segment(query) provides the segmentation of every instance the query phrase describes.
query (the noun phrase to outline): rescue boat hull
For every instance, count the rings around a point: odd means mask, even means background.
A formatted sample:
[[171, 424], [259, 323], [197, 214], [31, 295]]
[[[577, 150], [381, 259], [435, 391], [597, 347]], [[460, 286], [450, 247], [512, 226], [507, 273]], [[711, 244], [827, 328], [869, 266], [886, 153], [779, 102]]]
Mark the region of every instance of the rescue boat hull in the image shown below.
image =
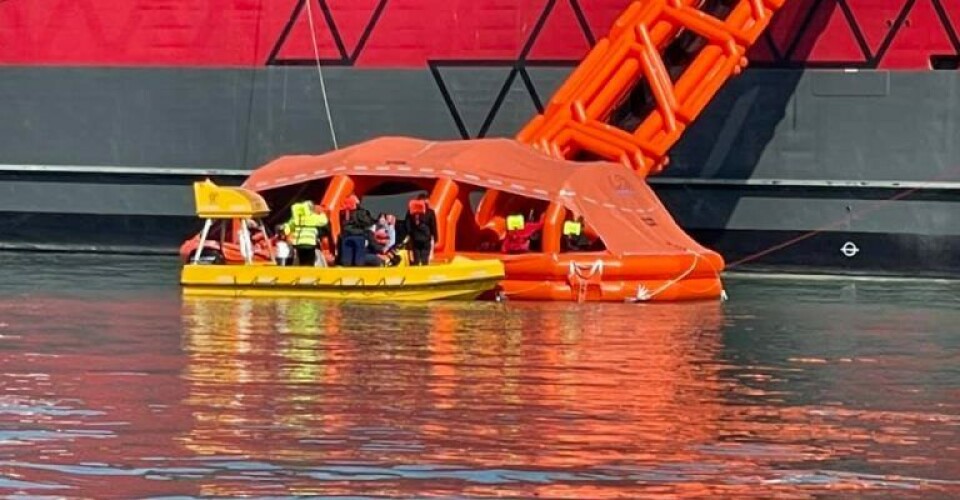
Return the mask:
[[503, 265], [497, 260], [475, 260], [456, 258], [450, 262], [421, 267], [400, 266], [396, 267], [290, 267], [267, 264], [232, 265], [205, 265], [189, 264], [184, 266], [181, 275], [182, 292], [186, 296], [294, 298], [305, 298], [337, 300], [388, 301], [418, 302], [442, 300], [473, 300], [485, 293], [494, 290], [504, 275]]

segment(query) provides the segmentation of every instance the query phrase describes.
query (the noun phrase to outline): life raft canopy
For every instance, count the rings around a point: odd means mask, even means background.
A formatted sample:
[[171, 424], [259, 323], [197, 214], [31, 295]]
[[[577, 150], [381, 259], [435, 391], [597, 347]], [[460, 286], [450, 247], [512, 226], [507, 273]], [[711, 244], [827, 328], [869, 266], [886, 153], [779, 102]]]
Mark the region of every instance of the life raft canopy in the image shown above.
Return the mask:
[[722, 268], [722, 258], [696, 242], [679, 227], [644, 180], [621, 164], [601, 161], [589, 162], [574, 162], [547, 156], [531, 147], [511, 139], [483, 139], [452, 141], [429, 141], [403, 137], [383, 137], [320, 155], [300, 155], [280, 157], [254, 171], [243, 186], [261, 193], [279, 188], [342, 175], [432, 179], [445, 178], [483, 188], [559, 204], [577, 216], [583, 216], [610, 254], [655, 256], [674, 255], [710, 255], [718, 268]]
[[220, 187], [208, 179], [194, 183], [194, 196], [197, 215], [201, 218], [208, 219], [232, 219], [236, 218], [247, 219], [262, 218], [269, 214], [270, 210], [268, 205], [264, 198], [255, 192], [241, 187]]

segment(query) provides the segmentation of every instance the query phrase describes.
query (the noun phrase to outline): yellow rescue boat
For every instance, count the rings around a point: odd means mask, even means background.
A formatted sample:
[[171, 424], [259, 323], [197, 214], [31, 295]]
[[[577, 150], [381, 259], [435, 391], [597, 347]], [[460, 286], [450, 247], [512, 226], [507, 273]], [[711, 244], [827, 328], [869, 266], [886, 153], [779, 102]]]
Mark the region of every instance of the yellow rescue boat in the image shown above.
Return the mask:
[[[469, 300], [495, 288], [504, 276], [504, 266], [498, 259], [476, 260], [457, 256], [446, 262], [422, 266], [408, 266], [406, 259], [394, 267], [310, 267], [278, 265], [262, 218], [271, 211], [264, 199], [254, 192], [240, 188], [219, 187], [208, 180], [193, 185], [198, 216], [206, 220], [199, 239], [181, 273], [181, 283], [184, 295], [193, 296], [266, 297], [301, 297], [344, 300], [398, 301]], [[214, 221], [230, 222], [233, 227], [238, 227], [237, 241], [243, 263], [206, 263], [202, 258]], [[262, 237], [254, 244], [256, 235]]]

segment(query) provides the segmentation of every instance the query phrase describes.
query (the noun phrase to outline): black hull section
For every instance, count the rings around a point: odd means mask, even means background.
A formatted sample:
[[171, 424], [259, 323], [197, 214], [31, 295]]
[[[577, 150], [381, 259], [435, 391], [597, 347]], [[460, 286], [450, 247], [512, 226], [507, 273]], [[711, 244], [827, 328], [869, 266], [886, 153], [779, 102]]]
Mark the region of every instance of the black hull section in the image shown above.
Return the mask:
[[[772, 266], [836, 272], [960, 275], [960, 141], [960, 72], [815, 71], [751, 69], [725, 86], [672, 152], [672, 163], [663, 176], [649, 180], [680, 225], [705, 245], [721, 252], [733, 269]], [[0, 102], [10, 103], [0, 124], [0, 247], [139, 252], [173, 252], [197, 227], [189, 183], [215, 173], [214, 180], [225, 185], [241, 183], [246, 172], [281, 154], [320, 154], [333, 147], [315, 68], [278, 67], [250, 69], [0, 67]], [[508, 79], [511, 68], [436, 64], [430, 70], [363, 70], [333, 67], [324, 72], [339, 142], [342, 146], [382, 135], [404, 135], [438, 139], [510, 135], [522, 126], [568, 74], [569, 68], [526, 68], [532, 86]], [[840, 251], [848, 242], [858, 250], [850, 258]]]
[[[960, 278], [960, 237], [901, 234], [884, 234], [832, 232], [749, 231], [745, 230], [715, 231], [689, 231], [697, 240], [725, 256], [728, 271], [763, 270], [782, 272], [854, 274], [941, 278]], [[849, 243], [854, 243], [858, 250], [854, 256], [848, 257], [840, 250]]]
[[76, 214], [70, 215], [34, 213], [29, 214], [0, 212], [0, 229], [5, 235], [0, 244], [0, 249], [22, 251], [41, 251], [122, 254], [175, 254], [180, 243], [198, 233], [202, 226], [196, 217], [182, 216], [116, 215]]

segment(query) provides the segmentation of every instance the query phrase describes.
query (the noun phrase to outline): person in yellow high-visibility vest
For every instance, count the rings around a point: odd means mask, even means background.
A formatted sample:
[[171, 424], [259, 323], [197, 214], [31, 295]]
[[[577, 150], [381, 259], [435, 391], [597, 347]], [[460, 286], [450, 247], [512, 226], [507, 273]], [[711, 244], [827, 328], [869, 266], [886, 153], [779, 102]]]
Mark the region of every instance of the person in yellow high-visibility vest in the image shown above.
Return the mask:
[[574, 220], [569, 220], [564, 222], [563, 227], [563, 234], [562, 234], [564, 246], [566, 250], [575, 251], [584, 250], [591, 245], [584, 233], [584, 226], [583, 217], [581, 216]]
[[520, 253], [529, 251], [530, 241], [529, 235], [524, 231], [527, 225], [524, 216], [521, 214], [514, 213], [506, 217], [506, 233], [501, 246], [501, 250], [505, 253]]
[[509, 231], [518, 231], [523, 230], [525, 226], [525, 222], [523, 214], [511, 214], [506, 219], [506, 229]]
[[329, 219], [325, 213], [316, 211], [314, 204], [310, 201], [305, 201], [291, 206], [291, 218], [284, 226], [284, 231], [295, 250], [298, 264], [302, 266], [314, 266], [317, 260], [317, 246], [322, 235], [329, 232]]

